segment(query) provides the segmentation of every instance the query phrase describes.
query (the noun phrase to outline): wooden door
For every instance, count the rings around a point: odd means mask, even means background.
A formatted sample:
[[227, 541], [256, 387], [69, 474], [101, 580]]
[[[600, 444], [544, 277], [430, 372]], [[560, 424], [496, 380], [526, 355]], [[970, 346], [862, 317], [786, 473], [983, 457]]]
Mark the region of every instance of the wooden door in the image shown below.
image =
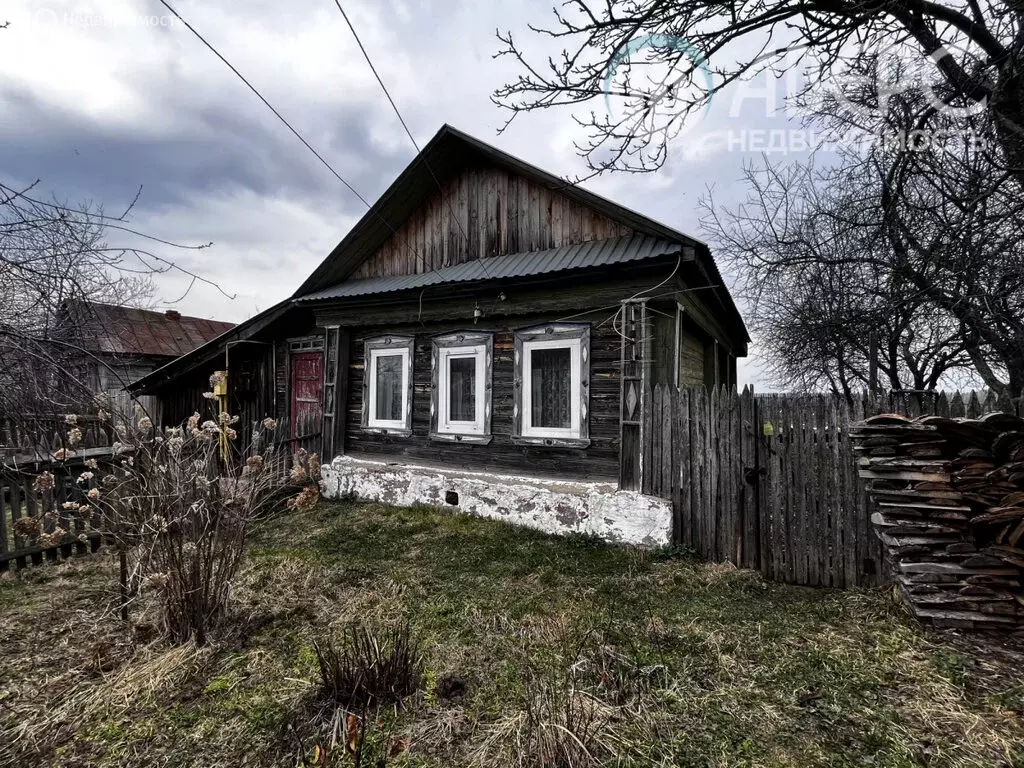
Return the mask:
[[291, 357], [291, 438], [297, 442], [294, 448], [309, 447], [302, 441], [320, 435], [321, 429], [324, 372], [322, 351], [294, 353]]

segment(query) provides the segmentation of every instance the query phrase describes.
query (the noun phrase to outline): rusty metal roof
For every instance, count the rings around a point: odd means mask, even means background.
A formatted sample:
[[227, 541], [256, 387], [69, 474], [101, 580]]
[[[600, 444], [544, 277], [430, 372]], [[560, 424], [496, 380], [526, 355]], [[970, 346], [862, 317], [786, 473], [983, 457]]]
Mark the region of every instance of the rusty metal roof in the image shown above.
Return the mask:
[[313, 301], [419, 289], [432, 285], [509, 278], [516, 278], [637, 261], [684, 252], [684, 245], [649, 236], [634, 234], [620, 237], [603, 239], [539, 251], [526, 252], [475, 260], [425, 273], [390, 277], [349, 280], [296, 298], [300, 302]]
[[70, 330], [79, 338], [82, 347], [92, 352], [119, 355], [177, 357], [188, 353], [234, 327], [231, 323], [184, 315], [172, 310], [162, 312], [80, 300], [70, 300], [63, 304], [67, 322], [71, 324]]

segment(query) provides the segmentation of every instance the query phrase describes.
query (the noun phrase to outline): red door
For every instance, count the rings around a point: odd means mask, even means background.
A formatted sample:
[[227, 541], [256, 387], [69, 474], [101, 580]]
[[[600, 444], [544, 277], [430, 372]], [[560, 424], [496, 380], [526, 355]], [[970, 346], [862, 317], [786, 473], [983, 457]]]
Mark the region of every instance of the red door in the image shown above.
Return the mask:
[[324, 373], [322, 352], [295, 353], [291, 357], [291, 391], [292, 395], [291, 412], [292, 419], [291, 436], [293, 440], [319, 435], [321, 428], [323, 379]]

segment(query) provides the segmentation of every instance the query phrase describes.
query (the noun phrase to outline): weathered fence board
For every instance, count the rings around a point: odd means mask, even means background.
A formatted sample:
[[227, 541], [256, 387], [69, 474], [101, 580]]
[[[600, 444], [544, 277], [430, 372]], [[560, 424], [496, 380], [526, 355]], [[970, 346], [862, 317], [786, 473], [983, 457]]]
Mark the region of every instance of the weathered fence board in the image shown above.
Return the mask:
[[882, 545], [871, 528], [868, 498], [858, 474], [849, 434], [850, 425], [870, 415], [885, 412], [977, 417], [986, 412], [1015, 408], [1012, 403], [980, 398], [977, 393], [883, 393], [845, 398], [824, 394], [756, 395], [750, 387], [739, 393], [729, 389], [677, 388], [665, 385], [645, 391], [640, 487], [646, 492], [673, 500], [677, 543], [693, 548], [706, 559], [757, 569], [772, 580], [815, 586], [846, 587], [886, 584]]

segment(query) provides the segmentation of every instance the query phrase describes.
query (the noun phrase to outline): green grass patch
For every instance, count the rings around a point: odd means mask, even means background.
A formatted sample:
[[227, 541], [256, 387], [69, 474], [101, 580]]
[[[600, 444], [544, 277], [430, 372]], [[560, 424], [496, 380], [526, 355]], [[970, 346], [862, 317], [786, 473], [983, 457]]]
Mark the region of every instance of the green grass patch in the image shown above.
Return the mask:
[[[207, 649], [181, 649], [130, 641], [111, 615], [113, 564], [102, 556], [0, 580], [0, 631], [13, 638], [0, 661], [0, 726], [18, 735], [18, 765], [124, 765], [126, 760], [163, 765], [258, 765], [354, 765], [345, 748], [345, 720], [320, 698], [314, 641], [355, 623], [377, 628], [408, 624], [424, 650], [423, 690], [386, 710], [360, 713], [365, 765], [424, 766], [559, 765], [551, 756], [571, 752], [572, 766], [984, 766], [1024, 764], [1024, 688], [1019, 681], [1022, 652], [1000, 641], [966, 643], [955, 635], [933, 633], [912, 622], [890, 592], [812, 590], [765, 583], [754, 573], [699, 563], [688, 552], [644, 552], [579, 537], [559, 538], [440, 510], [339, 503], [281, 517], [257, 531], [235, 590], [230, 624]], [[89, 665], [101, 646], [109, 663]], [[135, 621], [150, 616], [140, 604]]]

